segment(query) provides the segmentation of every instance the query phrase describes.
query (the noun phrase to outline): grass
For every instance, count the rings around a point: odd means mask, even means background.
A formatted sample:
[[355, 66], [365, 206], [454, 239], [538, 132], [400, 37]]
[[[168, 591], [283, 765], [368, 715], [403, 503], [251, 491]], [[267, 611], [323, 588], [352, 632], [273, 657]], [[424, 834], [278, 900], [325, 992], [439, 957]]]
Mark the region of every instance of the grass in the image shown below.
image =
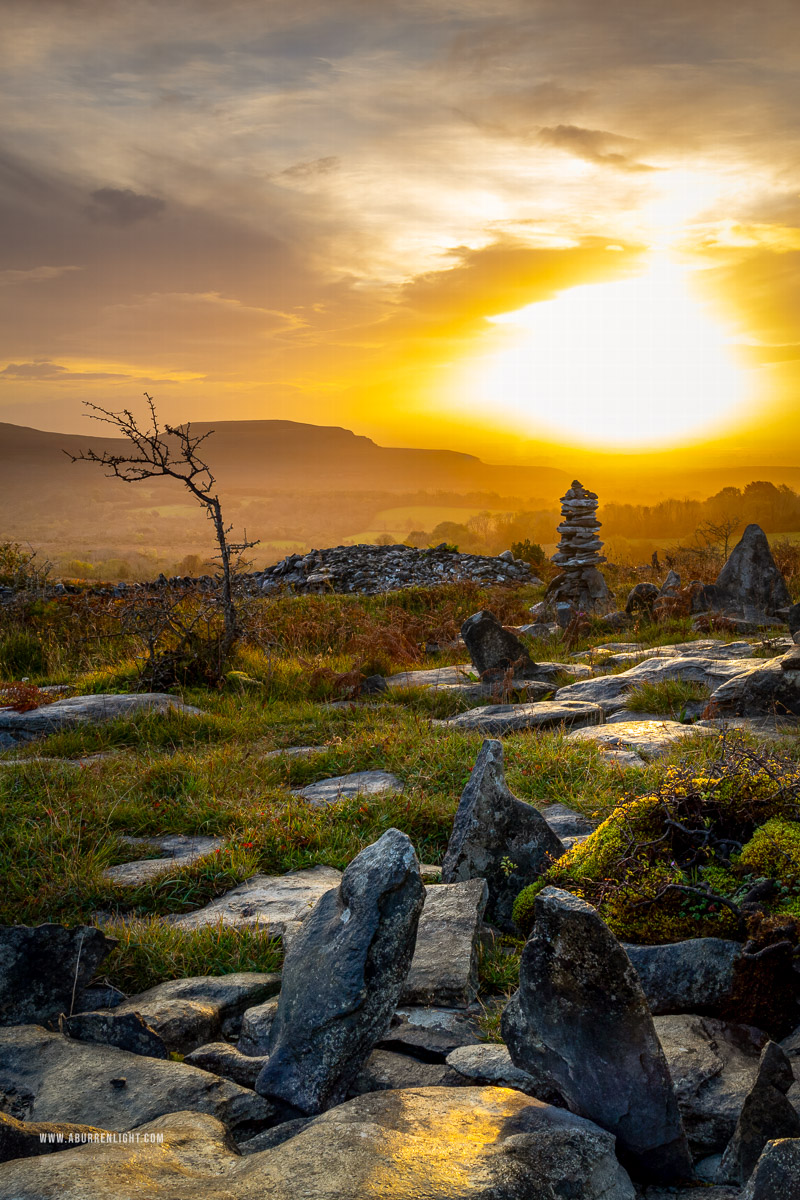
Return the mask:
[[687, 706], [708, 702], [712, 690], [706, 685], [684, 680], [664, 680], [657, 682], [644, 682], [636, 686], [626, 697], [624, 706], [631, 710], [641, 712], [650, 712], [670, 717], [679, 721], [685, 717]]
[[103, 980], [128, 995], [136, 994], [167, 980], [202, 975], [219, 975], [237, 972], [273, 972], [281, 970], [283, 956], [280, 940], [270, 938], [267, 930], [220, 925], [185, 931], [164, 925], [153, 918], [130, 922], [108, 923], [104, 931], [119, 942], [103, 965]]
[[[132, 719], [62, 732], [21, 749], [0, 772], [0, 922], [92, 922], [101, 917], [121, 943], [104, 969], [110, 980], [129, 993], [178, 975], [275, 969], [281, 958], [267, 932], [215, 929], [181, 932], [162, 922], [164, 915], [195, 909], [251, 876], [325, 864], [340, 869], [392, 825], [408, 833], [422, 862], [441, 862], [459, 798], [484, 739], [478, 734], [432, 726], [429, 722], [483, 702], [455, 693], [414, 688], [390, 691], [341, 709], [326, 706], [339, 694], [331, 678], [361, 664], [376, 666], [383, 674], [466, 661], [463, 647], [425, 656], [424, 642], [452, 640], [465, 617], [485, 606], [509, 624], [527, 624], [529, 606], [541, 597], [541, 588], [484, 588], [467, 583], [373, 597], [337, 596], [281, 597], [260, 603], [261, 634], [239, 650], [234, 666], [258, 685], [187, 691], [183, 699], [203, 710], [201, 716], [142, 714]], [[508, 784], [515, 795], [538, 806], [558, 800], [588, 814], [608, 815], [624, 796], [655, 787], [665, 768], [688, 754], [701, 765], [714, 753], [714, 738], [674, 750], [660, 763], [624, 773], [586, 744], [573, 743], [558, 732], [513, 734], [504, 740]], [[46, 666], [35, 682], [71, 682], [78, 692], [125, 690], [135, 677], [134, 643], [114, 637], [105, 616], [93, 625], [90, 610], [47, 605], [27, 616], [28, 626], [44, 646]], [[169, 833], [215, 835], [225, 839], [223, 851], [136, 889], [115, 888], [102, 878], [105, 868], [135, 856], [119, 836]], [[405, 782], [403, 794], [355, 798], [323, 810], [311, 808], [290, 791], [326, 777], [379, 768], [393, 772]], [[571, 648], [556, 639], [531, 644], [534, 659], [565, 662], [588, 646], [623, 639], [651, 646], [695, 637], [686, 620], [613, 635], [596, 628]], [[482, 951], [480, 973], [483, 992], [501, 996], [514, 987], [518, 950], [504, 941]], [[665, 713], [698, 695], [661, 684], [643, 707]], [[311, 758], [267, 757], [268, 751], [298, 745], [320, 747]], [[92, 753], [101, 757], [80, 768], [74, 761]], [[73, 762], [43, 763], [42, 756]]]

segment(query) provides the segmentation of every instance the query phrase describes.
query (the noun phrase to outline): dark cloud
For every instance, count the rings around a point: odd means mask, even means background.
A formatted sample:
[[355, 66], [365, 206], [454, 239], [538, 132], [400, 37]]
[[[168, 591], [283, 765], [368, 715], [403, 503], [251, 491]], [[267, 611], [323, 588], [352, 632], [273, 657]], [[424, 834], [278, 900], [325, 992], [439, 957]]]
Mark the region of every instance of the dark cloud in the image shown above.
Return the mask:
[[59, 364], [46, 360], [41, 360], [36, 362], [18, 363], [9, 363], [0, 373], [0, 377], [33, 380], [85, 380], [122, 379], [131, 377], [123, 373], [93, 372], [75, 372]]
[[123, 227], [158, 217], [166, 207], [165, 201], [159, 197], [137, 193], [130, 189], [118, 189], [105, 187], [91, 192], [92, 205], [87, 208], [87, 214], [90, 219], [99, 223]]
[[652, 166], [639, 162], [622, 152], [611, 150], [612, 146], [630, 142], [632, 140], [602, 130], [590, 129], [572, 125], [560, 125], [553, 127], [542, 127], [538, 132], [538, 140], [543, 144], [559, 148], [587, 161], [621, 170], [636, 172], [656, 170]]
[[298, 162], [280, 172], [281, 176], [300, 179], [317, 175], [325, 175], [339, 168], [342, 160], [337, 156], [327, 156], [308, 162]]

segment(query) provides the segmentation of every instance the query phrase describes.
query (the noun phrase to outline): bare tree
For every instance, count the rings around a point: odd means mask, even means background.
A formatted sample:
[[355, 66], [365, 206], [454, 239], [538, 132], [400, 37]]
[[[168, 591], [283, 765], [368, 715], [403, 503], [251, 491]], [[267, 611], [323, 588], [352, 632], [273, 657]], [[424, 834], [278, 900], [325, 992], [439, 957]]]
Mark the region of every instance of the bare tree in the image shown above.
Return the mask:
[[228, 658], [241, 632], [234, 587], [236, 575], [245, 565], [243, 554], [258, 543], [246, 538], [239, 543], [228, 540], [233, 527], [225, 524], [220, 500], [215, 490], [216, 480], [209, 466], [200, 455], [199, 449], [213, 431], [194, 435], [189, 422], [185, 426], [159, 425], [154, 399], [145, 392], [149, 413], [149, 426], [142, 426], [129, 410], [114, 412], [85, 401], [93, 418], [110, 425], [131, 444], [126, 452], [88, 450], [75, 455], [65, 451], [71, 460], [97, 463], [106, 468], [107, 477], [117, 477], [128, 484], [158, 477], [169, 477], [181, 482], [204, 509], [214, 528], [220, 566], [218, 599], [224, 625], [217, 649], [222, 663]]
[[741, 517], [729, 515], [723, 517], [717, 522], [707, 520], [701, 523], [696, 532], [696, 537], [707, 545], [720, 545], [725, 561], [729, 555], [729, 546], [731, 535], [741, 526]]

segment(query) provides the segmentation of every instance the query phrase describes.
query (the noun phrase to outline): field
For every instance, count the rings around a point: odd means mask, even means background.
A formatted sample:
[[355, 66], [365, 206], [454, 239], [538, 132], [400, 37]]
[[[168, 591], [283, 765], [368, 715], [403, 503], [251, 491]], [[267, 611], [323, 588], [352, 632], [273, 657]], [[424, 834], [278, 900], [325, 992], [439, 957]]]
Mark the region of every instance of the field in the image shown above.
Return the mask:
[[[392, 691], [338, 708], [328, 706], [344, 694], [340, 676], [356, 667], [368, 675], [465, 661], [463, 648], [425, 656], [420, 647], [427, 640], [451, 640], [470, 613], [487, 607], [509, 624], [523, 623], [542, 588], [483, 589], [465, 584], [372, 597], [291, 597], [259, 601], [251, 635], [240, 644], [229, 678], [222, 688], [185, 688], [183, 699], [203, 710], [200, 718], [149, 716], [58, 734], [0, 758], [0, 869], [4, 882], [0, 922], [107, 922], [121, 939], [106, 975], [127, 992], [213, 964], [214, 970], [257, 969], [280, 962], [280, 948], [265, 929], [242, 940], [223, 930], [179, 935], [159, 918], [198, 907], [257, 872], [276, 874], [320, 863], [340, 868], [391, 825], [408, 832], [422, 861], [441, 862], [460, 795], [482, 743], [481, 735], [433, 727], [429, 718], [449, 715], [478, 702], [420, 689]], [[561, 801], [588, 815], [606, 816], [624, 799], [656, 788], [669, 766], [688, 760], [703, 769], [718, 752], [715, 739], [696, 740], [648, 768], [623, 772], [588, 745], [566, 742], [562, 733], [517, 734], [505, 738], [507, 777], [513, 793], [536, 806]], [[135, 646], [101, 616], [70, 623], [54, 604], [31, 609], [22, 626], [5, 621], [0, 637], [6, 679], [25, 673], [37, 684], [68, 683], [78, 692], [125, 690], [136, 684]], [[226, 839], [221, 852], [156, 882], [127, 892], [103, 882], [103, 869], [132, 857], [120, 836], [168, 834], [213, 834]], [[290, 791], [311, 781], [374, 768], [392, 771], [405, 782], [404, 794], [346, 801], [328, 810], [314, 810]], [[484, 956], [484, 989], [507, 990], [514, 982], [514, 943]], [[635, 629], [636, 641], [655, 645], [694, 637], [687, 620]], [[593, 631], [569, 648], [557, 641], [537, 648], [537, 657], [559, 662], [609, 636]], [[267, 757], [269, 751], [297, 745], [319, 748], [309, 758]], [[669, 714], [687, 697], [664, 694], [662, 709]], [[796, 735], [785, 743], [794, 755], [800, 750]]]

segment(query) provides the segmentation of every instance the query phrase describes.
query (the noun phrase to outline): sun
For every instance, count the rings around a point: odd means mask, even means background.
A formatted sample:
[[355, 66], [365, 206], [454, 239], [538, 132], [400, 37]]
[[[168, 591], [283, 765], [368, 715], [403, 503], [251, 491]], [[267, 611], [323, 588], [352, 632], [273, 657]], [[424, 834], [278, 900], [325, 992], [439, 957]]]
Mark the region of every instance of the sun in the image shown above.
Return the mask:
[[709, 434], [724, 421], [729, 422], [746, 400], [747, 374], [734, 360], [729, 335], [691, 289], [687, 268], [655, 255], [644, 274], [618, 282], [584, 285], [567, 290], [554, 299], [490, 319], [505, 335], [502, 348], [470, 364], [466, 387], [474, 405], [489, 405], [498, 421], [531, 431], [603, 447], [665, 446]]

